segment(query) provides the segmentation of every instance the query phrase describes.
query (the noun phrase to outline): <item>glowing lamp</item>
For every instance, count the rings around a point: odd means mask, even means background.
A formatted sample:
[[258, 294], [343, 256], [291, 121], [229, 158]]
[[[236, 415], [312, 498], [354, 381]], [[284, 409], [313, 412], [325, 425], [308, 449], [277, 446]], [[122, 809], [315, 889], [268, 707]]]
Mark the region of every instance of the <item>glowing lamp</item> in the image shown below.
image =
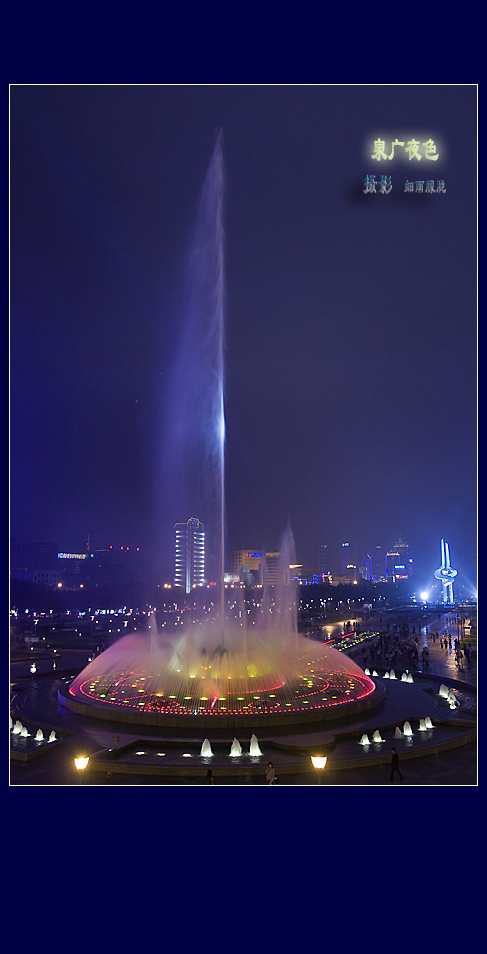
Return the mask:
[[75, 766], [78, 771], [79, 783], [81, 786], [82, 782], [83, 769], [85, 770], [89, 762], [89, 757], [79, 756], [74, 759]]
[[325, 768], [327, 761], [327, 756], [311, 756], [311, 760], [313, 767], [317, 770], [318, 778], [318, 784], [321, 784], [321, 771]]

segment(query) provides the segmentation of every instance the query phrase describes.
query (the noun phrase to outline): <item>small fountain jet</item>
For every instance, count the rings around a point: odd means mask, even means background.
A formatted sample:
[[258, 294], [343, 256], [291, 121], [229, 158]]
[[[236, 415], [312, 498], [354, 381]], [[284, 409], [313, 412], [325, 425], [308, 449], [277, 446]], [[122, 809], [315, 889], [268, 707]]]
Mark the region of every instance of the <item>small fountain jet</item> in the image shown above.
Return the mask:
[[450, 560], [449, 546], [443, 538], [441, 541], [441, 565], [434, 573], [435, 578], [439, 580], [442, 584], [443, 592], [443, 604], [450, 605], [454, 604], [453, 593], [453, 581], [457, 574], [457, 571], [451, 567]]

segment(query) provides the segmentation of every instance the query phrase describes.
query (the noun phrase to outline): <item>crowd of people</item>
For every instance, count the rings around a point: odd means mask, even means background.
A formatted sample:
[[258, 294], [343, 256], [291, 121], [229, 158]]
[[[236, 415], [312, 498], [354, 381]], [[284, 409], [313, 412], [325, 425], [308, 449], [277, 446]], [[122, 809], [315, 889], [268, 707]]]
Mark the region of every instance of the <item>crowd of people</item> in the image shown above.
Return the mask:
[[[362, 666], [379, 666], [389, 669], [401, 668], [407, 670], [428, 669], [430, 652], [427, 643], [424, 643], [424, 635], [428, 641], [440, 642], [440, 648], [450, 655], [454, 653], [456, 666], [460, 671], [464, 671], [464, 662], [469, 669], [473, 661], [473, 652], [471, 644], [454, 637], [448, 630], [440, 637], [437, 629], [429, 633], [427, 626], [417, 634], [415, 625], [410, 626], [406, 621], [398, 623], [388, 623], [385, 631], [381, 631], [371, 644], [364, 644], [362, 648]], [[421, 667], [418, 665], [421, 657]]]

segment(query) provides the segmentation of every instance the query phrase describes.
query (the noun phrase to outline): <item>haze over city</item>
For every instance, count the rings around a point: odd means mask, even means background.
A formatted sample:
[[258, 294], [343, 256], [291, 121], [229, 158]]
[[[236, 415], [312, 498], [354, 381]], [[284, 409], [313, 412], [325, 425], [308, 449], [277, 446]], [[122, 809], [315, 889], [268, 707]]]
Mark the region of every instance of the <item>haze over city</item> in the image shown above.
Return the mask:
[[[440, 562], [440, 539], [448, 540], [459, 583], [476, 586], [476, 86], [13, 86], [11, 96], [11, 536], [26, 543], [52, 541], [73, 552], [109, 546], [140, 546], [163, 579], [173, 578], [174, 524], [195, 515], [212, 534], [204, 514], [175, 511], [164, 465], [171, 451], [162, 432], [167, 393], [185, 319], [183, 275], [199, 194], [213, 150], [216, 130], [222, 128], [224, 157], [226, 503], [227, 547], [275, 551], [289, 525], [304, 572], [316, 566], [319, 546], [326, 544], [338, 573], [342, 541], [352, 541], [360, 559], [379, 544], [385, 552], [402, 537], [408, 544], [415, 572], [427, 586]], [[394, 158], [372, 159], [375, 141], [384, 140], [386, 157], [394, 140], [420, 143], [421, 160], [396, 150]]]

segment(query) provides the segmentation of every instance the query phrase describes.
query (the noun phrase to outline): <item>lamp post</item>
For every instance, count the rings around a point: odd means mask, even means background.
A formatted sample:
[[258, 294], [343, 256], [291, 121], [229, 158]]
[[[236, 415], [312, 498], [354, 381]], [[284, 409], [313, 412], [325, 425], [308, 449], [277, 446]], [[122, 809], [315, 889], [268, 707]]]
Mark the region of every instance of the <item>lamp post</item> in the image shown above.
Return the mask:
[[311, 756], [311, 760], [313, 767], [317, 770], [318, 780], [318, 784], [321, 784], [321, 771], [325, 768], [327, 760], [327, 756]]
[[75, 766], [78, 771], [79, 779], [79, 784], [82, 785], [82, 776], [83, 772], [86, 768], [89, 762], [89, 757], [79, 756], [74, 759]]

